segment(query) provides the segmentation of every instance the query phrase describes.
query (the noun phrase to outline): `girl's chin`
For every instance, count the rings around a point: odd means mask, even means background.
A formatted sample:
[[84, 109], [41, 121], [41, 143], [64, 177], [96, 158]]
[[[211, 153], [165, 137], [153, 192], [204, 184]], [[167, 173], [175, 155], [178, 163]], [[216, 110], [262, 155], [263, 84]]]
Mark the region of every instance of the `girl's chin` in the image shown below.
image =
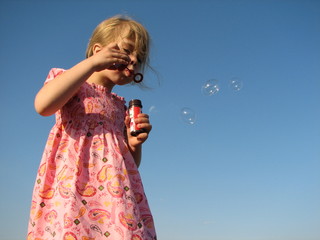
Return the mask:
[[111, 81], [113, 83], [117, 85], [124, 85], [132, 82], [133, 80], [131, 76], [130, 78], [130, 72], [114, 70], [113, 71], [107, 70], [106, 71], [104, 75], [108, 80], [106, 81]]
[[124, 85], [128, 84], [132, 82], [132, 79], [128, 77], [124, 76], [114, 81], [115, 84], [118, 85]]

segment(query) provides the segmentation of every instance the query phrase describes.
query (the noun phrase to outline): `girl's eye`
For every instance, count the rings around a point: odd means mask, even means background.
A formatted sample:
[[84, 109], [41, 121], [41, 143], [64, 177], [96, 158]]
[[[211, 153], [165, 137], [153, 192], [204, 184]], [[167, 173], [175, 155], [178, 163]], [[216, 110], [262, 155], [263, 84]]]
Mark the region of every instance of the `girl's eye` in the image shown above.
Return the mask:
[[125, 49], [123, 49], [125, 53], [129, 55], [130, 53], [131, 55], [131, 51], [127, 49], [123, 48]]

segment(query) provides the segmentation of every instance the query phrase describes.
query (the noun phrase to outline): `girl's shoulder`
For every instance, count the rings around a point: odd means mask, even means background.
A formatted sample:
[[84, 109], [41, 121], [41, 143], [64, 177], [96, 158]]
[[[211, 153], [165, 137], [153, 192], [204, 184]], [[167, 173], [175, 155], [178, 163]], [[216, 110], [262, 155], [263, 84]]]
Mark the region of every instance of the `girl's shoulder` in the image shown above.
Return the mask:
[[51, 68], [49, 72], [45, 81], [45, 83], [46, 83], [52, 80], [56, 77], [61, 74], [65, 71], [65, 69], [59, 68]]

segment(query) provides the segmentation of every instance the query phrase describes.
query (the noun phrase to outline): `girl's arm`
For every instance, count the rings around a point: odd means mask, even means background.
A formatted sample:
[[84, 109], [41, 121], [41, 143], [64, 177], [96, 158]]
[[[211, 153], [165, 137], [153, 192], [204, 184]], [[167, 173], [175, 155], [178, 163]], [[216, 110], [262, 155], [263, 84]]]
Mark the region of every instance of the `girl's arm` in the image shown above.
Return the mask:
[[116, 43], [112, 43], [105, 47], [97, 44], [93, 47], [94, 55], [84, 60], [55, 78], [43, 86], [36, 96], [35, 101], [35, 108], [38, 113], [44, 116], [48, 116], [53, 114], [64, 106], [73, 95], [77, 92], [80, 87], [94, 72], [98, 72], [110, 68], [115, 64], [129, 64], [130, 60], [128, 55], [120, 51]]
[[142, 145], [140, 145], [136, 147], [130, 147], [129, 145], [129, 149], [133, 157], [138, 168], [139, 168], [140, 164], [141, 164], [142, 154]]
[[142, 156], [142, 145], [147, 139], [152, 128], [152, 126], [149, 121], [149, 116], [146, 114], [142, 113], [140, 114], [139, 114], [137, 119], [135, 119], [135, 121], [138, 125], [137, 126], [142, 129], [146, 129], [144, 133], [141, 133], [137, 136], [131, 136], [130, 129], [130, 120], [129, 116], [126, 116], [125, 122], [127, 130], [128, 147], [134, 159], [137, 166], [138, 167], [139, 167], [141, 162]]
[[38, 113], [43, 116], [49, 116], [53, 114], [58, 110], [64, 106], [67, 102], [77, 91], [80, 87], [93, 73], [93, 68], [89, 59], [86, 59], [68, 70], [59, 75], [54, 79], [44, 85], [40, 90], [36, 96], [35, 101], [35, 108]]

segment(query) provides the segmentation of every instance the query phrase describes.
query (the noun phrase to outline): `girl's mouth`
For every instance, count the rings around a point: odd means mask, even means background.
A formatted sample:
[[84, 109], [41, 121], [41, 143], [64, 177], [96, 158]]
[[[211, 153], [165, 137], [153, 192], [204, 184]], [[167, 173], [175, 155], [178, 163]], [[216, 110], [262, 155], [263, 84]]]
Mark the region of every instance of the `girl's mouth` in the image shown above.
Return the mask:
[[134, 75], [134, 71], [129, 69], [129, 68], [126, 67], [124, 70], [126, 74], [126, 76], [127, 74], [129, 78], [130, 77]]
[[120, 64], [119, 65], [115, 64], [114, 65], [115, 69], [117, 69], [119, 71], [125, 71], [126, 75], [128, 75], [128, 77], [133, 77], [133, 81], [137, 83], [140, 83], [143, 79], [143, 74], [141, 73], [134, 73], [134, 71], [129, 69], [126, 65]]

